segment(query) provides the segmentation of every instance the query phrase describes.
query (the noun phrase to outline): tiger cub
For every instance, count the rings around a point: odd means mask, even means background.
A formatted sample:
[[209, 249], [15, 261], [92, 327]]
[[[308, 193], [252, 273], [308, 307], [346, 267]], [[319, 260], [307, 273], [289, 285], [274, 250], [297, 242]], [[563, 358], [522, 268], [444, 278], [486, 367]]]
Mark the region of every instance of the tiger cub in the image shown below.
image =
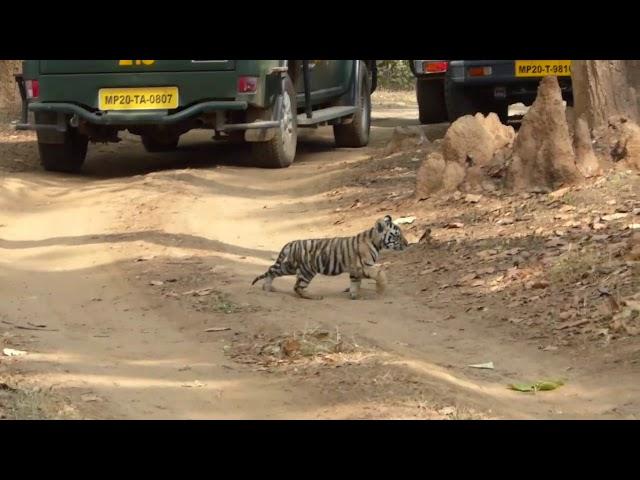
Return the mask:
[[310, 295], [305, 291], [312, 279], [318, 274], [333, 276], [348, 272], [350, 276], [350, 288], [346, 290], [352, 299], [358, 298], [362, 278], [375, 279], [378, 293], [384, 293], [387, 282], [385, 273], [375, 264], [382, 249], [403, 250], [409, 245], [401, 230], [392, 220], [391, 216], [387, 215], [377, 221], [372, 228], [351, 237], [299, 240], [289, 242], [282, 248], [276, 261], [267, 271], [253, 280], [252, 285], [264, 278], [263, 290], [273, 291], [272, 282], [275, 277], [290, 275], [296, 275], [297, 279], [294, 288], [295, 293], [305, 299], [321, 300], [322, 296]]

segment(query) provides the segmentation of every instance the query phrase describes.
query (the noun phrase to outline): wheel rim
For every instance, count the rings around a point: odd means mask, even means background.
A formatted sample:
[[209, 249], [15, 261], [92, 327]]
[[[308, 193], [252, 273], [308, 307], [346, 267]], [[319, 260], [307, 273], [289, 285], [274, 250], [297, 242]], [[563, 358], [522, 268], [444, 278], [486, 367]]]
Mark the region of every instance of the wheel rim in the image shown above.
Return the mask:
[[296, 135], [293, 115], [291, 98], [286, 89], [283, 93], [283, 117], [281, 129], [282, 131], [282, 137], [283, 149], [288, 158], [291, 158], [295, 154], [296, 142], [295, 143]]

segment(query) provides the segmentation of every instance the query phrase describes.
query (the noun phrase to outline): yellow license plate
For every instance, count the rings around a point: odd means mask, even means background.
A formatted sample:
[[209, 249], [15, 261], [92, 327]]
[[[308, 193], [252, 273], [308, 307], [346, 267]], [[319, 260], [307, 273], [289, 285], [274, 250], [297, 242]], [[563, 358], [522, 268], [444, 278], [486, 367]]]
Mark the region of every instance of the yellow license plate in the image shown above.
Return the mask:
[[174, 109], [179, 106], [179, 92], [177, 87], [149, 87], [147, 88], [107, 88], [99, 90], [99, 109], [104, 111], [121, 110], [143, 110]]
[[555, 75], [556, 76], [571, 76], [571, 60], [516, 60], [515, 65], [515, 75], [518, 77], [539, 77]]

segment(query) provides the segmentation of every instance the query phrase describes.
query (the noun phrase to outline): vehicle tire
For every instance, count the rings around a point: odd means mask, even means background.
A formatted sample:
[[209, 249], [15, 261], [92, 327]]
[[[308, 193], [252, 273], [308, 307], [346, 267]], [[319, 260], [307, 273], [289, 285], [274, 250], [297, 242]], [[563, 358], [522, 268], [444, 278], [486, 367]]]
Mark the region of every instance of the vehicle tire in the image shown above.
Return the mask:
[[236, 144], [241, 144], [245, 143], [245, 137], [244, 139], [245, 132], [243, 131], [232, 131], [228, 133], [227, 139], [229, 143]]
[[64, 139], [63, 143], [45, 143], [38, 139], [38, 145], [40, 160], [43, 167], [46, 171], [69, 173], [75, 173], [80, 170], [86, 157], [88, 146], [88, 137], [79, 133], [76, 128], [68, 127], [68, 129], [64, 134]]
[[491, 112], [496, 113], [502, 123], [506, 125], [508, 122], [508, 109], [509, 105], [506, 100], [494, 100], [492, 101], [487, 101], [485, 106], [481, 112], [485, 115]]
[[416, 91], [419, 114], [419, 120], [421, 124], [434, 124], [448, 121], [447, 109], [445, 104], [444, 83], [442, 80], [432, 80], [416, 79]]
[[357, 111], [354, 113], [352, 122], [348, 124], [341, 124], [333, 126], [336, 147], [358, 148], [366, 146], [369, 142], [371, 118], [371, 91], [370, 78], [365, 64], [361, 61], [360, 68], [360, 75], [358, 89], [360, 97]]
[[566, 107], [570, 107], [573, 108], [574, 106], [574, 99], [572, 94], [568, 94], [565, 99], [566, 103]]
[[173, 151], [177, 148], [179, 141], [179, 136], [171, 136], [161, 137], [157, 135], [142, 135], [141, 137], [143, 145], [146, 151], [150, 153], [166, 152]]
[[487, 114], [493, 112], [497, 114], [502, 123], [507, 123], [508, 119], [508, 102], [487, 98], [489, 94], [482, 90], [466, 88], [455, 84], [449, 78], [445, 78], [444, 87], [444, 97], [449, 121], [452, 122], [465, 115], [473, 115], [477, 113]]
[[296, 93], [290, 78], [287, 74], [284, 80], [284, 90], [282, 94], [282, 98], [283, 118], [280, 126], [272, 139], [264, 142], [258, 142], [252, 143], [252, 157], [254, 165], [264, 168], [285, 168], [290, 166], [293, 162], [295, 157], [297, 144], [297, 114]]

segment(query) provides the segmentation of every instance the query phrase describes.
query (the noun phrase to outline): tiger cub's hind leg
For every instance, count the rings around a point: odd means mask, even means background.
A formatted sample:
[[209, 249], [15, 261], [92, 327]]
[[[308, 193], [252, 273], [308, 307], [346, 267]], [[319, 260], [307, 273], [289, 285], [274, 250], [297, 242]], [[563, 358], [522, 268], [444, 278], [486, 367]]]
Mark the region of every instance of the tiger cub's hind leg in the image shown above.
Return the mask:
[[274, 279], [279, 277], [284, 276], [295, 274], [296, 270], [290, 262], [285, 261], [281, 263], [277, 262], [272, 266], [271, 266], [263, 277], [264, 278], [264, 282], [262, 286], [263, 290], [269, 292], [274, 292], [276, 291], [272, 284]]
[[273, 282], [274, 277], [270, 275], [266, 277], [262, 286], [262, 289], [267, 292], [271, 292], [275, 291], [275, 290], [272, 284]]
[[314, 277], [314, 275], [306, 275], [302, 272], [298, 271], [297, 275], [297, 279], [294, 288], [295, 293], [302, 298], [313, 300], [322, 300], [323, 298], [322, 296], [314, 295], [309, 294], [305, 291], [311, 281]]
[[361, 277], [353, 275], [350, 275], [350, 287], [344, 292], [349, 292], [351, 300], [355, 300], [359, 298], [359, 294], [361, 283]]

